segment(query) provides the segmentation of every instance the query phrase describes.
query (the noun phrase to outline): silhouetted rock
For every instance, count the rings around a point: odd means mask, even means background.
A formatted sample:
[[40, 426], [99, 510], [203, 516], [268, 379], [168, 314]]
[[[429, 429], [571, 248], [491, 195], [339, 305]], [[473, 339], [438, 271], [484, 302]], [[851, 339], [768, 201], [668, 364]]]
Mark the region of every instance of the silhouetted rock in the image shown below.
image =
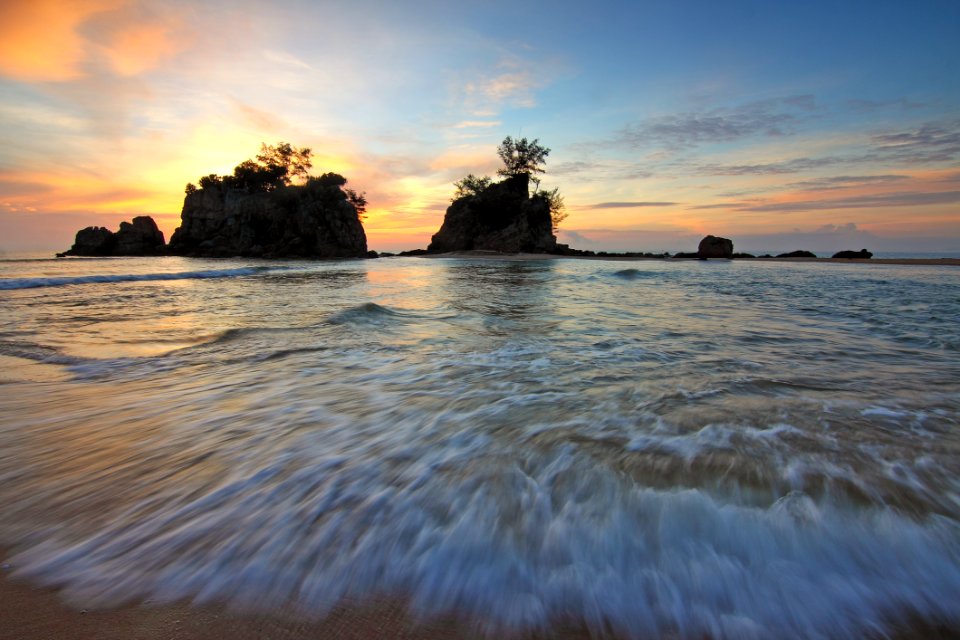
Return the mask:
[[540, 196], [529, 197], [529, 175], [520, 174], [491, 185], [476, 195], [468, 195], [455, 200], [448, 208], [441, 228], [432, 238], [428, 251], [437, 252], [476, 250], [489, 250], [505, 252], [553, 252], [557, 249], [556, 239], [552, 232], [552, 224], [548, 200]]
[[865, 249], [860, 250], [862, 251], [857, 251], [847, 250], [838, 252], [833, 255], [832, 258], [837, 259], [871, 259], [873, 254]]
[[813, 253], [808, 251], [802, 250], [797, 250], [787, 253], [779, 254], [775, 257], [782, 258], [816, 258], [817, 256]]
[[733, 254], [733, 242], [725, 238], [708, 235], [700, 241], [697, 252], [697, 256], [702, 259], [719, 258], [730, 259]]
[[377, 251], [373, 250], [368, 250], [365, 256], [365, 257], [369, 259], [376, 259], [380, 257], [380, 255]]
[[115, 233], [104, 227], [87, 227], [77, 232], [74, 244], [68, 251], [56, 254], [58, 257], [69, 256], [95, 256], [99, 257], [118, 256], [146, 256], [163, 254], [165, 250], [164, 236], [150, 216], [140, 216], [134, 218], [132, 222], [121, 222], [119, 231]]
[[698, 253], [690, 252], [678, 252], [673, 254], [672, 258], [677, 259], [700, 259], [700, 255]]
[[367, 253], [366, 237], [356, 209], [337, 183], [315, 179], [302, 186], [283, 186], [272, 191], [249, 193], [216, 183], [186, 194], [181, 217], [181, 225], [173, 234], [169, 247], [171, 254], [212, 257], [242, 256], [276, 258], [281, 257], [365, 257]]
[[119, 229], [115, 236], [115, 247], [112, 255], [125, 256], [140, 256], [159, 255], [165, 252], [165, 240], [163, 234], [150, 216], [137, 216], [130, 222], [121, 222]]
[[105, 227], [90, 226], [77, 232], [73, 246], [69, 250], [57, 255], [64, 256], [111, 256], [116, 243], [115, 234]]
[[412, 250], [408, 250], [399, 252], [398, 256], [405, 257], [417, 256], [426, 255], [432, 253], [432, 252], [425, 249], [416, 249]]

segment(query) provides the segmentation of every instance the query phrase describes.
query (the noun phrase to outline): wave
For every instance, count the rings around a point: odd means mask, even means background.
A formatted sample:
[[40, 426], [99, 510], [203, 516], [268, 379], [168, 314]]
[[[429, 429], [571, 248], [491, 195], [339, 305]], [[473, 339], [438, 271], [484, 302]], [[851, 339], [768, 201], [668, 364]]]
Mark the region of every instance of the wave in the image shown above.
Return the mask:
[[278, 267], [245, 267], [241, 268], [164, 273], [95, 275], [64, 277], [45, 277], [0, 279], [0, 290], [11, 290], [102, 283], [153, 281], [163, 281], [193, 279], [227, 278], [256, 275], [278, 270]]
[[328, 323], [333, 324], [376, 323], [393, 318], [399, 318], [405, 315], [382, 305], [370, 302], [362, 304], [347, 308], [330, 316], [327, 320]]
[[622, 279], [631, 280], [646, 277], [658, 276], [660, 273], [632, 268], [620, 270], [611, 273], [612, 276]]
[[816, 502], [802, 492], [791, 492], [765, 508], [722, 503], [698, 490], [660, 490], [623, 484], [613, 475], [560, 454], [536, 468], [507, 465], [481, 472], [426, 454], [396, 477], [389, 459], [359, 465], [348, 456], [326, 455], [301, 468], [290, 468], [293, 450], [268, 464], [238, 473], [219, 487], [188, 501], [144, 502], [86, 539], [67, 543], [52, 538], [10, 560], [16, 574], [66, 589], [67, 596], [107, 606], [139, 598], [221, 601], [261, 610], [290, 603], [309, 616], [322, 616], [339, 603], [390, 594], [409, 596], [413, 610], [421, 616], [463, 614], [492, 636], [547, 628], [558, 619], [578, 618], [598, 637], [613, 629], [625, 637], [802, 638], [861, 637], [911, 616], [960, 624], [960, 547], [956, 523], [944, 518], [915, 522], [887, 510], [855, 512]]

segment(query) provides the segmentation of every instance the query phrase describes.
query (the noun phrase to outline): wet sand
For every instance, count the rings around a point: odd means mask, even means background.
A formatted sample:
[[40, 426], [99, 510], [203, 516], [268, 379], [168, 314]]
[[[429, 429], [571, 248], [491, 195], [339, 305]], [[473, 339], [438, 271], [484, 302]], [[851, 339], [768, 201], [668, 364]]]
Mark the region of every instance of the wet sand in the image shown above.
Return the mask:
[[[295, 616], [247, 614], [217, 606], [197, 607], [186, 604], [158, 605], [127, 605], [114, 609], [84, 609], [66, 604], [55, 590], [34, 587], [5, 575], [0, 577], [0, 640], [372, 640], [376, 639], [407, 640], [487, 640], [491, 638], [527, 640], [584, 640], [600, 637], [576, 625], [558, 626], [545, 633], [503, 634], [485, 635], [472, 626], [452, 618], [418, 621], [407, 614], [401, 601], [386, 601], [337, 607], [323, 620], [306, 620]], [[891, 640], [960, 640], [960, 629], [908, 619], [883, 633], [864, 637]], [[601, 636], [613, 639], [620, 637], [614, 633]]]
[[361, 640], [388, 638], [410, 640], [481, 639], [480, 635], [454, 620], [438, 620], [419, 623], [406, 614], [401, 603], [390, 602], [338, 607], [322, 620], [304, 620], [295, 616], [246, 614], [217, 607], [194, 607], [187, 604], [152, 606], [148, 604], [130, 605], [108, 610], [83, 609], [66, 604], [55, 590], [36, 588], [23, 582], [4, 577], [0, 581], [0, 640], [134, 640], [243, 640], [266, 639], [286, 640], [327, 639]]
[[[640, 261], [679, 262], [696, 261], [696, 258], [668, 258], [644, 256], [570, 256], [551, 254], [523, 253], [508, 253], [480, 250], [425, 254], [419, 257], [432, 258], [445, 258], [500, 259], [525, 261], [530, 260], [545, 260], [564, 259], [620, 261]], [[905, 258], [890, 259], [884, 258], [860, 259], [810, 258], [774, 258], [737, 258], [736, 262], [767, 262], [812, 263], [863, 264], [941, 266], [960, 266], [960, 258], [937, 258], [933, 259]]]

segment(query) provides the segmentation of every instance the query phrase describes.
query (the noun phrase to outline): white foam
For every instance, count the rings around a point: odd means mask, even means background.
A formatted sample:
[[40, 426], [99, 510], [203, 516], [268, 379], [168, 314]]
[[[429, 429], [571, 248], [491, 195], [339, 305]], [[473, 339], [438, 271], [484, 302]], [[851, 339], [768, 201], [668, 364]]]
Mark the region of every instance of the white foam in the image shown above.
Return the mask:
[[62, 277], [44, 277], [0, 279], [0, 290], [7, 290], [89, 284], [98, 283], [109, 283], [195, 279], [226, 278], [254, 275], [281, 268], [261, 267], [247, 267], [243, 268], [163, 273], [94, 275]]
[[[942, 518], [913, 521], [885, 509], [851, 510], [820, 503], [796, 491], [767, 508], [731, 503], [697, 490], [657, 490], [634, 484], [571, 445], [515, 459], [498, 442], [481, 433], [449, 430], [463, 415], [437, 415], [429, 426], [415, 424], [393, 411], [393, 432], [317, 415], [328, 427], [294, 439], [268, 457], [243, 455], [249, 445], [220, 446], [220, 455], [236, 455], [227, 478], [201, 495], [159, 494], [108, 521], [98, 532], [72, 542], [53, 536], [12, 560], [18, 574], [63, 587], [77, 602], [112, 604], [134, 598], [224, 600], [237, 606], [265, 609], [291, 602], [308, 614], [322, 615], [337, 603], [385, 593], [411, 597], [415, 613], [426, 616], [456, 612], [476, 617], [489, 633], [546, 627], [561, 616], [581, 616], [595, 634], [612, 627], [633, 638], [676, 634], [680, 637], [850, 637], [885, 627], [890, 617], [911, 613], [960, 623], [960, 540], [956, 523]], [[705, 428], [701, 437], [712, 441], [721, 430]]]

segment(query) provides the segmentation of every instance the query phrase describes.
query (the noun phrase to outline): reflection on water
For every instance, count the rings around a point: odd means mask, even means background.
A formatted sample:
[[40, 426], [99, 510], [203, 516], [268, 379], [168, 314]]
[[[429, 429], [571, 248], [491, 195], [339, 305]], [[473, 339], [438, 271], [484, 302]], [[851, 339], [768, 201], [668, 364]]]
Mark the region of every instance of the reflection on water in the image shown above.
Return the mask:
[[[459, 611], [493, 634], [578, 617], [595, 633], [730, 637], [851, 637], [884, 627], [909, 614], [960, 625], [960, 441], [959, 276], [950, 269], [813, 265], [552, 261], [524, 262], [404, 259], [307, 263], [132, 259], [76, 262], [2, 267], [4, 313], [0, 324], [0, 505], [0, 542], [15, 545], [18, 573], [84, 599], [112, 603], [132, 598], [221, 600], [267, 608], [292, 605], [319, 616], [343, 599], [400, 594], [422, 615]], [[38, 278], [73, 278], [72, 284], [33, 286]], [[118, 276], [112, 281], [78, 281], [92, 274]]]

